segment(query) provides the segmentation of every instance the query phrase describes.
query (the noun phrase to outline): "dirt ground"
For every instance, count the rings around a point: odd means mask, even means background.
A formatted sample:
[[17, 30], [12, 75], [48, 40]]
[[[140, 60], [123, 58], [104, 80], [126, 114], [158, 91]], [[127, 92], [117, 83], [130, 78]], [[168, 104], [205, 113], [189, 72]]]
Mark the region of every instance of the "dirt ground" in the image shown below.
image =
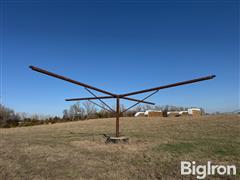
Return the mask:
[[84, 121], [62, 123], [29, 127], [23, 127], [7, 129], [0, 129], [0, 179], [59, 179], [120, 179], [195, 179], [195, 176], [180, 176], [180, 161], [195, 161], [199, 164], [206, 164], [208, 160], [216, 164], [233, 164], [237, 166], [237, 176], [208, 176], [207, 179], [240, 179], [239, 169], [240, 165], [240, 116], [226, 115], [224, 116], [183, 117], [167, 118], [121, 118], [120, 123], [121, 134], [129, 137], [130, 141], [128, 144], [105, 144], [102, 134], [114, 134], [115, 130], [115, 119], [99, 119]]

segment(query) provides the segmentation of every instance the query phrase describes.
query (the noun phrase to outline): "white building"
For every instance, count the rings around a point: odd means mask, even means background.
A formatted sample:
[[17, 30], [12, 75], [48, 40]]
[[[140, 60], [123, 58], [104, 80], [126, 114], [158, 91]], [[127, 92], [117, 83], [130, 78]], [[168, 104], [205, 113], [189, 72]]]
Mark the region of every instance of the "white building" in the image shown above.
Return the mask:
[[145, 115], [145, 113], [143, 112], [138, 112], [133, 116], [138, 117], [144, 117]]
[[191, 115], [201, 115], [202, 111], [201, 113], [201, 109], [197, 108], [189, 108], [188, 110], [188, 114]]

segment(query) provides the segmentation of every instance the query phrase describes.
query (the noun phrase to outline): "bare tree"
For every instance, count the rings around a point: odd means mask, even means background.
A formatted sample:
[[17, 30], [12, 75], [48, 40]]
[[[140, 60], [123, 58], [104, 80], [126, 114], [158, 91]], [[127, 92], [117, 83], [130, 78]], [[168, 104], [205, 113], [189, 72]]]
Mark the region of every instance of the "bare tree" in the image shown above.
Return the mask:
[[63, 112], [63, 119], [67, 119], [70, 118], [69, 113], [67, 109], [64, 109]]
[[15, 111], [11, 109], [6, 107], [1, 104], [0, 105], [0, 126], [2, 127], [6, 127], [17, 126], [18, 122], [20, 119], [20, 117], [14, 112]]
[[81, 107], [80, 108], [80, 103], [78, 102], [76, 103], [71, 106], [70, 107], [69, 112], [67, 113], [69, 117], [73, 120], [77, 120], [84, 119], [85, 114], [85, 110]]
[[95, 118], [96, 118], [97, 113], [97, 109], [96, 109], [95, 105], [88, 101], [87, 101], [83, 103], [83, 105], [85, 109], [86, 115], [88, 119]]
[[19, 116], [20, 120], [23, 120], [27, 118], [28, 116], [28, 114], [24, 112], [18, 112], [20, 113], [15, 113]]

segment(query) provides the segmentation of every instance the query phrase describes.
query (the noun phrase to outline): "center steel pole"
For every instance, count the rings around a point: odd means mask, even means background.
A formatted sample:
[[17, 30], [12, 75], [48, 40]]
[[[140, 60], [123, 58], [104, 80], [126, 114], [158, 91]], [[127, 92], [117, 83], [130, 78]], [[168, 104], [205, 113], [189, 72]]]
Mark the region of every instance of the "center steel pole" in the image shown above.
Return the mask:
[[118, 96], [116, 99], [116, 137], [119, 137], [119, 124], [120, 110], [120, 99]]
[[[216, 77], [215, 75], [208, 76], [190, 80], [175, 83], [148, 89], [132, 92], [124, 94], [115, 94], [83, 83], [74, 80], [42, 69], [33, 66], [29, 66], [32, 70], [51, 76], [59, 79], [64, 80], [77, 85], [85, 87], [85, 89], [91, 93], [94, 97], [87, 98], [83, 98], [67, 99], [67, 101], [78, 100], [92, 100], [97, 99], [99, 100], [111, 110], [113, 111], [108, 105], [104, 103], [101, 99], [116, 98], [116, 109], [115, 113], [116, 117], [116, 137], [119, 137], [120, 133], [119, 132], [119, 119], [122, 113], [120, 111], [120, 98], [133, 101], [134, 101], [138, 102], [126, 110], [128, 110], [133, 107], [137, 105], [139, 103], [145, 103], [154, 105], [154, 103], [143, 101], [146, 99], [157, 92], [161, 89], [169, 88], [177, 86], [189, 84], [212, 79]], [[125, 96], [130, 96], [143, 93], [150, 92], [152, 91], [156, 91], [151, 94], [142, 100], [139, 100], [127, 97]], [[97, 91], [106, 94], [111, 95], [109, 96], [97, 96], [89, 90], [89, 89]], [[104, 107], [98, 105], [98, 106], [103, 108], [104, 110]]]

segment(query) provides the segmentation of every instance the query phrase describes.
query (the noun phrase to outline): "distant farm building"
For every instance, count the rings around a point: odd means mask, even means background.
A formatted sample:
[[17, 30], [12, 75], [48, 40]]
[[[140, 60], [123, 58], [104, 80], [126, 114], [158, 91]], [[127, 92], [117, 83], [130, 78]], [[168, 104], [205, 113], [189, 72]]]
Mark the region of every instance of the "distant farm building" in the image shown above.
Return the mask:
[[138, 112], [133, 116], [138, 117], [163, 117], [163, 115], [162, 111], [148, 110], [144, 112]]
[[237, 114], [240, 115], [240, 109], [238, 109], [234, 111], [233, 110], [233, 114]]
[[188, 111], [180, 111], [179, 114], [181, 116], [187, 116], [188, 115]]
[[138, 112], [133, 116], [138, 117], [144, 117], [145, 116], [145, 112]]
[[152, 110], [148, 110], [144, 112], [138, 112], [133, 116], [138, 117], [164, 117], [168, 116], [166, 117], [172, 117], [189, 116], [198, 116], [202, 115], [202, 113], [201, 109], [197, 108], [189, 108], [188, 111], [168, 111], [166, 115], [167, 116], [164, 116], [163, 112], [161, 111]]
[[163, 115], [162, 111], [148, 110], [145, 112], [145, 116], [150, 117], [163, 117]]
[[189, 109], [188, 110], [188, 114], [192, 116], [201, 116], [202, 114], [202, 113], [201, 109], [197, 108], [191, 108]]
[[168, 113], [167, 111], [167, 116], [170, 117], [176, 117], [180, 116], [179, 111], [169, 111]]

